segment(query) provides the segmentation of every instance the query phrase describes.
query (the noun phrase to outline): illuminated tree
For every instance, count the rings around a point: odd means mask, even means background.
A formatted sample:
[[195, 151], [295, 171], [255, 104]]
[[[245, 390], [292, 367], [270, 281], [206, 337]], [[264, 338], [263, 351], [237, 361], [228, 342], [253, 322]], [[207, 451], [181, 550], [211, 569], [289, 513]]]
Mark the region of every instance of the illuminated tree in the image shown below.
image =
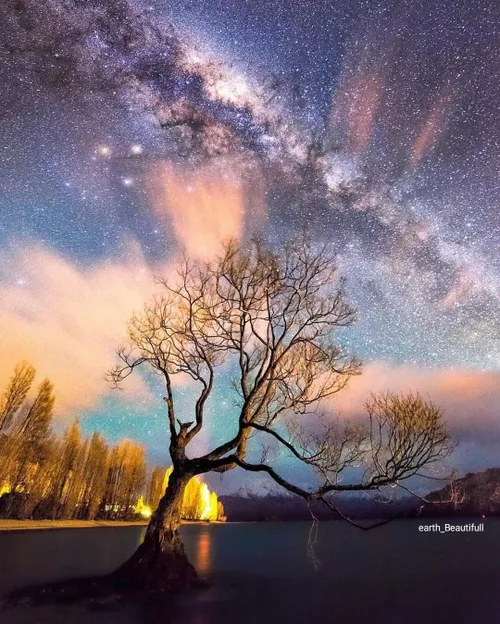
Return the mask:
[[0, 446], [0, 485], [12, 492], [4, 513], [20, 518], [30, 514], [37, 501], [34, 492], [35, 486], [51, 453], [52, 441], [51, 424], [54, 402], [53, 386], [47, 379], [42, 382], [34, 399], [30, 401], [27, 397], [35, 376], [35, 368], [24, 362], [17, 365], [1, 401], [0, 414], [1, 435]]
[[225, 515], [224, 508], [221, 502], [219, 500], [217, 507], [217, 519], [221, 521], [225, 521]]
[[95, 432], [90, 439], [83, 469], [82, 480], [84, 488], [81, 496], [79, 517], [86, 519], [94, 519], [99, 509], [105, 491], [107, 474], [109, 467], [109, 450], [108, 446], [100, 434]]
[[111, 452], [106, 485], [103, 499], [104, 515], [108, 518], [125, 518], [132, 514], [134, 506], [141, 492], [145, 479], [145, 471], [144, 449], [141, 445], [129, 440], [122, 440]]
[[157, 465], [152, 471], [150, 479], [146, 498], [147, 504], [153, 510], [157, 508], [160, 500], [165, 488], [163, 487], [166, 468]]
[[85, 452], [85, 441], [82, 435], [80, 426], [78, 421], [74, 421], [65, 431], [63, 438], [60, 444], [59, 455], [59, 459], [57, 471], [54, 475], [52, 489], [53, 511], [53, 518], [71, 518], [80, 497], [80, 492], [83, 485], [81, 474], [84, 462]]
[[[438, 408], [418, 397], [377, 397], [370, 403], [368, 425], [342, 424], [319, 413], [326, 401], [344, 388], [351, 376], [360, 372], [360, 364], [341, 348], [337, 331], [352, 324], [356, 313], [346, 300], [334, 260], [325, 248], [317, 248], [305, 237], [299, 237], [273, 252], [258, 241], [245, 246], [230, 241], [219, 258], [207, 263], [184, 258], [180, 263], [176, 280], [158, 280], [162, 291], [129, 324], [129, 344], [118, 352], [120, 362], [109, 374], [115, 387], [141, 366], [154, 372], [163, 380], [170, 438], [169, 449], [173, 467], [165, 493], [151, 519], [142, 545], [115, 575], [136, 587], [147, 586], [151, 592], [189, 583], [197, 576], [186, 558], [178, 532], [185, 490], [192, 477], [212, 471], [224, 472], [237, 467], [253, 473], [264, 473], [281, 487], [309, 501], [318, 500], [335, 509], [331, 493], [372, 490], [395, 485], [438, 462], [450, 452], [451, 445]], [[187, 450], [206, 424], [206, 407], [217, 377], [231, 378], [235, 405], [228, 437], [209, 451], [195, 458]], [[269, 459], [273, 446], [310, 469], [317, 483], [309, 489], [300, 487], [284, 477]], [[177, 410], [174, 377], [188, 375], [197, 391], [191, 416]], [[348, 469], [355, 469], [353, 480], [346, 482], [342, 477]], [[261, 442], [263, 450], [258, 460], [256, 450]]]
[[0, 433], [8, 430], [17, 412], [23, 404], [32, 385], [35, 375], [35, 369], [29, 364], [25, 362], [21, 362], [16, 366], [13, 374], [1, 400], [0, 407]]
[[[183, 519], [216, 521], [218, 518], [218, 503], [217, 496], [214, 492], [210, 492], [206, 484], [200, 481], [199, 477], [193, 476], [185, 487], [181, 507], [181, 516]], [[166, 490], [168, 486], [169, 480], [173, 472], [173, 466], [165, 471], [164, 476], [162, 492]]]
[[197, 479], [193, 477], [186, 486], [184, 493], [181, 513], [183, 518], [194, 520], [201, 518], [200, 507], [201, 509], [201, 484]]
[[12, 489], [12, 481], [16, 478], [18, 461], [21, 456], [21, 441], [16, 433], [19, 428], [18, 419], [23, 417], [26, 413], [26, 398], [32, 386], [36, 372], [32, 366], [25, 362], [18, 363], [0, 400], [0, 486], [5, 486], [8, 490]]
[[209, 503], [209, 507], [208, 520], [215, 521], [218, 519], [218, 503], [217, 496], [215, 492], [211, 492], [210, 495]]
[[16, 448], [18, 462], [16, 473], [11, 482], [12, 490], [16, 491], [22, 486], [27, 490], [27, 480], [30, 474], [30, 467], [41, 464], [49, 452], [50, 430], [54, 403], [53, 386], [49, 380], [45, 380], [41, 383], [36, 397], [29, 407], [22, 413], [14, 423], [14, 430], [12, 436], [13, 443]]

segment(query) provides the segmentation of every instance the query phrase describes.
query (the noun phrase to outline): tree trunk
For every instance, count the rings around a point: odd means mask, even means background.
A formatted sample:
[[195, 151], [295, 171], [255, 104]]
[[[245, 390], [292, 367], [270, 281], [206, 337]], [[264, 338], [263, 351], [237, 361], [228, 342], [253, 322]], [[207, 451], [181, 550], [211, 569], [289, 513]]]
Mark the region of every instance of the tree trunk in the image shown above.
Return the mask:
[[198, 579], [195, 569], [188, 561], [179, 532], [184, 491], [191, 476], [174, 471], [170, 476], [168, 486], [160, 501], [157, 509], [152, 516], [143, 542], [129, 560], [113, 574], [119, 581], [129, 586], [131, 590], [144, 591], [154, 593], [161, 593], [183, 588], [195, 583]]

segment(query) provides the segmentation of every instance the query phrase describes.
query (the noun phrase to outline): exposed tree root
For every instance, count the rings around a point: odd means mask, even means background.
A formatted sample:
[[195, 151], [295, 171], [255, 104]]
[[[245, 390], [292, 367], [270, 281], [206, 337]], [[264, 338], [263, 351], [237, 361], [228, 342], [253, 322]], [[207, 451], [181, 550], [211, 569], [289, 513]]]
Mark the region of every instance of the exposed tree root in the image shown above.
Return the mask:
[[170, 603], [172, 596], [188, 589], [208, 587], [208, 583], [199, 578], [194, 568], [183, 553], [161, 553], [145, 552], [140, 547], [127, 562], [116, 571], [108, 575], [86, 578], [81, 578], [41, 585], [14, 591], [3, 599], [3, 607], [22, 605], [40, 605], [60, 602], [67, 603], [82, 603], [98, 608], [117, 608], [126, 603], [134, 602], [139, 603], [150, 602]]

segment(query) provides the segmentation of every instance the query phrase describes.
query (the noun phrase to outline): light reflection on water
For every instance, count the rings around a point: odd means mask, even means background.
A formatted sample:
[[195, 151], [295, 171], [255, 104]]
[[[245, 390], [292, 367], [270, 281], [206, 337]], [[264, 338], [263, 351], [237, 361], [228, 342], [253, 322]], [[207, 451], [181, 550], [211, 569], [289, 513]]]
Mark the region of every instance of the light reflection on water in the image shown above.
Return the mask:
[[[198, 573], [203, 577], [210, 575], [212, 572], [212, 533], [209, 526], [199, 525], [195, 527], [197, 531], [196, 539], [190, 549], [192, 552], [194, 547], [194, 553], [190, 553], [190, 558]], [[137, 535], [137, 546], [143, 542], [146, 532], [146, 527], [140, 529]]]
[[201, 529], [196, 546], [196, 557], [194, 563], [194, 565], [198, 573], [202, 576], [207, 576], [212, 572], [211, 557], [211, 532], [205, 527]]

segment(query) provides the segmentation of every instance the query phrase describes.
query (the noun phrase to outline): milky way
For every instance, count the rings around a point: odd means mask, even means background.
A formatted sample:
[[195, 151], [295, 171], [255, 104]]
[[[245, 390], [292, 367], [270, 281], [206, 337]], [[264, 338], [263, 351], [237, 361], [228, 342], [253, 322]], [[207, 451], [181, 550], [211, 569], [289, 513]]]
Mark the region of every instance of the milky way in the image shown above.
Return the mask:
[[[236, 1], [152, 3], [65, 0], [4, 0], [0, 9], [0, 73], [4, 87], [0, 95], [0, 237], [8, 250], [37, 246], [85, 274], [120, 261], [147, 268], [163, 265], [183, 246], [210, 248], [212, 235], [264, 233], [274, 245], [306, 226], [318, 241], [328, 241], [336, 251], [350, 297], [359, 309], [359, 323], [342, 339], [366, 361], [436, 370], [462, 370], [494, 376], [500, 367], [500, 281], [498, 173], [500, 161], [499, 12], [495, 3], [416, 2], [403, 10], [392, 2], [339, 2]], [[122, 414], [107, 425], [112, 436], [123, 432], [144, 438], [157, 456], [157, 421], [131, 426], [135, 410], [106, 402], [89, 411], [96, 423], [105, 410]], [[4, 289], [26, 290], [31, 286], [19, 262], [8, 260], [0, 273]], [[493, 394], [481, 398], [491, 426]], [[205, 205], [206, 196], [218, 202], [218, 209]], [[184, 209], [197, 196], [197, 210]]]

